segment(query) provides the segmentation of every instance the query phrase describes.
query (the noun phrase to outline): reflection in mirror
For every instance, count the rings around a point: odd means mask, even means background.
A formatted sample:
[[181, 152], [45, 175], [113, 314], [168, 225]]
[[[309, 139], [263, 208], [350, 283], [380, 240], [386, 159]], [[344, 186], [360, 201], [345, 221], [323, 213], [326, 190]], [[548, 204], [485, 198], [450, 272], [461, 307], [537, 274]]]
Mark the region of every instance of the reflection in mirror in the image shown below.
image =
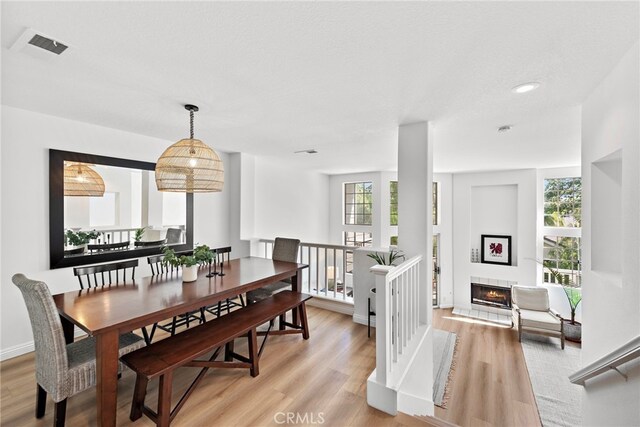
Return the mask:
[[141, 170], [97, 164], [88, 164], [77, 162], [65, 162], [64, 191], [64, 258], [164, 246], [186, 244], [186, 215], [187, 210], [185, 193], [169, 193], [156, 191], [154, 171]]

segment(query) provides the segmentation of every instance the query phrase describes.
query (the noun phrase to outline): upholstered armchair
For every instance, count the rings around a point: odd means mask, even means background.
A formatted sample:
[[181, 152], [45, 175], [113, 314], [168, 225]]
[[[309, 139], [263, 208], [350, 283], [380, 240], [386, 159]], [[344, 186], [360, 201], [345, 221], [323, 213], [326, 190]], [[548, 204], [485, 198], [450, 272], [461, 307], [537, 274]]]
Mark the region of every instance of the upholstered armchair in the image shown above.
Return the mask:
[[562, 319], [558, 313], [550, 308], [548, 290], [542, 287], [538, 287], [512, 286], [512, 326], [516, 325], [518, 329], [518, 336], [520, 343], [523, 331], [536, 334], [559, 337], [561, 341], [561, 348], [564, 349], [565, 340]]

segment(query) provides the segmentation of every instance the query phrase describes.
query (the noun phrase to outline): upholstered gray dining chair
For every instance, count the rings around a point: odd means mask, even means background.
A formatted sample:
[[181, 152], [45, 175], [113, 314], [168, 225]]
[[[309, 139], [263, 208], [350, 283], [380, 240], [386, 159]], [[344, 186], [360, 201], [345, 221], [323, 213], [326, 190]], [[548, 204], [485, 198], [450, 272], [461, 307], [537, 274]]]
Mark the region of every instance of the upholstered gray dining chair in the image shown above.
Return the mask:
[[[300, 240], [296, 239], [283, 238], [277, 237], [274, 244], [272, 256], [272, 259], [278, 261], [297, 262]], [[291, 279], [286, 279], [286, 280], [268, 285], [252, 291], [247, 292], [247, 303], [254, 303], [267, 298], [278, 292], [290, 287], [291, 285]]]
[[[66, 345], [61, 321], [52, 296], [46, 284], [42, 282], [29, 279], [21, 274], [15, 274], [12, 279], [14, 284], [20, 289], [26, 304], [30, 319], [35, 343], [37, 395], [36, 406], [36, 418], [42, 418], [45, 414], [47, 392], [55, 402], [54, 419], [54, 426], [64, 426], [66, 410], [66, 399], [95, 385], [96, 377], [95, 342], [92, 336]], [[128, 353], [144, 346], [144, 341], [135, 334], [127, 333], [120, 336], [120, 356]], [[119, 362], [119, 372], [125, 366]]]
[[166, 243], [167, 245], [172, 244], [182, 243], [182, 230], [177, 228], [169, 228], [167, 229], [166, 238]]

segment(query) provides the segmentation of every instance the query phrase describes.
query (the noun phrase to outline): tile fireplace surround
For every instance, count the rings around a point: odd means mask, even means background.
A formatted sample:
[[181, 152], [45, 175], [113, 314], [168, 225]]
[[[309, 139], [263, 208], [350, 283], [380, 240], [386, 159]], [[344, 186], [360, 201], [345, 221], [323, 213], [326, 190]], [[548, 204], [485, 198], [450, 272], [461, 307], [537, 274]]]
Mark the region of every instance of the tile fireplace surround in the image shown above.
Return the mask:
[[453, 313], [459, 315], [511, 326], [511, 287], [518, 283], [511, 281], [474, 277], [471, 277], [469, 294], [471, 303], [471, 309], [458, 307], [454, 308]]

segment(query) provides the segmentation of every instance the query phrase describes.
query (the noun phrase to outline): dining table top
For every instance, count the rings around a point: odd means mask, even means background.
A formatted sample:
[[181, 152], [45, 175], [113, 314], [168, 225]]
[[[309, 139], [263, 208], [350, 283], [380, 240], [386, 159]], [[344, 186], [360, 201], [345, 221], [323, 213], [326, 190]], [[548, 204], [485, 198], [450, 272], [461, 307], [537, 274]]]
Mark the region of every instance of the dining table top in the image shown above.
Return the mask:
[[270, 259], [255, 257], [246, 257], [228, 261], [224, 265], [224, 276], [207, 277], [208, 268], [199, 268], [197, 280], [192, 282], [182, 282], [181, 269], [133, 280], [130, 279], [120, 284], [61, 293], [53, 296], [60, 315], [91, 335], [117, 330], [124, 333], [175, 315], [198, 309], [261, 287], [267, 284], [293, 277], [309, 265], [292, 262], [276, 261]]

